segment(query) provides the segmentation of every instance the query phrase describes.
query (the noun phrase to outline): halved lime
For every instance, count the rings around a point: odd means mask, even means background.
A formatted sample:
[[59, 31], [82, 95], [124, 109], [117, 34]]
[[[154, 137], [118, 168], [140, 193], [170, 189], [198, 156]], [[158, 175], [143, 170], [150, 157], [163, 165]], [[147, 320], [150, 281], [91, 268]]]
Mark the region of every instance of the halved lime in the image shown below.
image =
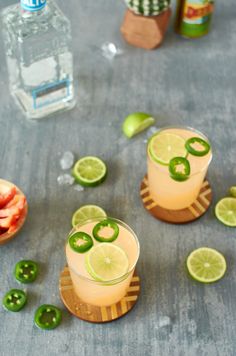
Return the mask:
[[231, 197], [227, 197], [222, 199], [216, 204], [215, 211], [216, 216], [220, 222], [221, 221], [224, 224], [231, 227], [236, 227], [236, 199]]
[[151, 156], [156, 162], [164, 165], [168, 165], [171, 159], [175, 157], [186, 157], [186, 155], [185, 140], [181, 137], [175, 134], [169, 133], [160, 133], [156, 134], [150, 139], [148, 148]]
[[149, 114], [141, 112], [136, 112], [127, 116], [124, 121], [122, 126], [123, 132], [128, 138], [130, 138], [144, 130], [155, 123], [155, 119]]
[[95, 280], [105, 282], [111, 281], [120, 278], [128, 272], [129, 265], [129, 261], [127, 256], [124, 250], [118, 246], [111, 243], [99, 243], [92, 248], [88, 253], [86, 257], [86, 268], [88, 272]]
[[222, 278], [226, 271], [227, 267], [225, 259], [223, 255], [219, 252], [217, 250], [206, 247], [202, 247], [191, 252], [187, 259], [187, 267], [190, 274], [194, 279], [200, 282], [205, 283], [211, 283], [216, 281]]
[[236, 186], [232, 186], [229, 191], [230, 191], [231, 196], [235, 198], [236, 198]]
[[87, 220], [90, 219], [98, 218], [102, 217], [106, 218], [107, 216], [105, 211], [100, 207], [96, 205], [84, 205], [74, 212], [72, 219], [72, 226], [74, 227], [78, 224], [82, 223], [82, 222]]
[[100, 158], [92, 156], [86, 156], [88, 157], [84, 157], [77, 161], [73, 168], [72, 173], [75, 178], [76, 181], [83, 186], [94, 187], [100, 184], [105, 180], [107, 173], [107, 169], [105, 164]]

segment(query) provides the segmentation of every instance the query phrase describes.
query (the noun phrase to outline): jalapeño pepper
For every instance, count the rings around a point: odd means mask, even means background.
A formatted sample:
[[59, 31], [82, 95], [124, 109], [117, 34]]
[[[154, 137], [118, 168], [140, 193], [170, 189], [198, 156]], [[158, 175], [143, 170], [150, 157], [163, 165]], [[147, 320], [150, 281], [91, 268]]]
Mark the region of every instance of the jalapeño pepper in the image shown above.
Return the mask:
[[[102, 242], [112, 242], [117, 239], [117, 238], [119, 234], [119, 228], [115, 221], [114, 221], [110, 219], [105, 219], [94, 226], [93, 231], [93, 236], [97, 241]], [[108, 227], [112, 229], [113, 231], [113, 233], [111, 237], [102, 236], [101, 231], [99, 231], [106, 227]]]
[[26, 293], [24, 291], [17, 289], [13, 289], [6, 293], [6, 294], [3, 299], [3, 304], [4, 308], [8, 310], [13, 312], [17, 312], [19, 311], [25, 306], [27, 299]]

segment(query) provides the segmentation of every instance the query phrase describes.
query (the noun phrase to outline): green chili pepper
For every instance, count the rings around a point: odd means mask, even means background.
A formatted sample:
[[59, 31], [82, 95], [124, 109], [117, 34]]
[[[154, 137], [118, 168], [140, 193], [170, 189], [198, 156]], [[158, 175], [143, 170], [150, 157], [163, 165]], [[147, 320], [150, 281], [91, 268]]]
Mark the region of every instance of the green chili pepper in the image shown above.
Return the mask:
[[17, 312], [19, 311], [25, 306], [27, 299], [26, 293], [24, 291], [17, 289], [13, 289], [6, 293], [6, 294], [3, 299], [3, 305], [5, 308], [6, 309], [13, 312]]
[[49, 330], [56, 328], [60, 323], [62, 318], [62, 314], [60, 309], [52, 305], [50, 305], [44, 304], [46, 305], [42, 305], [36, 310], [35, 314], [34, 319], [36, 326], [37, 326], [42, 329]]
[[[190, 164], [188, 160], [186, 158], [182, 157], [176, 157], [172, 159], [171, 158], [169, 165], [169, 171], [171, 178], [179, 182], [187, 180], [189, 177], [191, 169], [190, 168]], [[177, 167], [181, 165], [184, 169], [184, 172], [181, 172], [177, 171]]]
[[[95, 226], [93, 229], [93, 236], [97, 241], [102, 242], [112, 242], [117, 239], [117, 238], [119, 234], [119, 228], [115, 221], [114, 221], [110, 219], [105, 219], [107, 220], [104, 220], [95, 225]], [[105, 227], [109, 227], [113, 229], [113, 235], [110, 237], [102, 236], [99, 231]]]
[[[91, 236], [84, 232], [75, 232], [73, 235], [69, 236], [69, 244], [72, 249], [76, 252], [79, 253], [84, 253], [88, 251], [93, 245], [93, 241], [91, 237]], [[83, 243], [80, 246], [78, 243], [79, 241]]]
[[[187, 151], [191, 154], [195, 156], [200, 156], [198, 157], [205, 156], [209, 152], [211, 148], [210, 144], [201, 138], [197, 137], [192, 137], [186, 141], [185, 147]], [[203, 149], [198, 150], [194, 148], [193, 148], [192, 144], [197, 143], [201, 145]]]
[[31, 260], [22, 260], [17, 263], [14, 270], [14, 275], [17, 280], [22, 283], [30, 283], [34, 282], [37, 277], [38, 273], [38, 264], [35, 262]]

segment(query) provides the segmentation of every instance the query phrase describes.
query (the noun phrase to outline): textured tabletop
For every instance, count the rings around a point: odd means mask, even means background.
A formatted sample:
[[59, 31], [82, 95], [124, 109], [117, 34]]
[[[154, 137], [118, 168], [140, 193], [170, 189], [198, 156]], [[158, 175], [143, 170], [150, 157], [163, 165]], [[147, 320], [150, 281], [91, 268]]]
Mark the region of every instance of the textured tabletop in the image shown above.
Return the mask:
[[[171, 27], [162, 48], [150, 52], [130, 47], [122, 40], [119, 30], [125, 10], [123, 0], [59, 0], [59, 4], [72, 23], [75, 66], [75, 78], [78, 84], [77, 93], [78, 101], [75, 109], [41, 121], [28, 122], [15, 105], [8, 92], [6, 68], [2, 39], [0, 47], [0, 177], [14, 182], [25, 192], [29, 203], [29, 215], [23, 230], [11, 243], [0, 247], [0, 300], [9, 288], [19, 287], [12, 275], [15, 263], [21, 259], [33, 259], [40, 263], [40, 275], [36, 282], [26, 288], [29, 295], [29, 304], [19, 313], [7, 312], [0, 306], [0, 356], [52, 356], [56, 355], [105, 356], [163, 356], [234, 356], [236, 352], [236, 309], [235, 305], [236, 285], [235, 259], [236, 253], [236, 230], [225, 227], [214, 218], [214, 206], [217, 200], [226, 195], [229, 186], [236, 184], [235, 150], [236, 140], [235, 118], [236, 114], [236, 73], [235, 69], [236, 53], [236, 8], [233, 0], [217, 2], [212, 31], [206, 38], [190, 41], [175, 35]], [[58, 289], [59, 274], [65, 264], [64, 246], [74, 210], [86, 203], [95, 203], [102, 207], [112, 216], [123, 219], [135, 230], [140, 240], [141, 252], [138, 269], [142, 282], [142, 291], [137, 305], [128, 315], [114, 322], [102, 325], [94, 325], [79, 320], [69, 314], [60, 300]], [[214, 158], [209, 170], [209, 177], [214, 193], [213, 204], [205, 216], [192, 224], [181, 226], [171, 225], [157, 221], [144, 210], [139, 195], [139, 185], [146, 171], [145, 147], [147, 138], [147, 131], [129, 141], [121, 134], [121, 125], [125, 116], [134, 111], [148, 111], [156, 117], [156, 126], [175, 125], [189, 125], [202, 131], [212, 139]], [[73, 187], [62, 187], [57, 184], [57, 177], [62, 173], [59, 162], [61, 155], [70, 149], [78, 158], [85, 155], [97, 155], [104, 159], [109, 170], [107, 181], [97, 188], [75, 191]], [[225, 255], [228, 263], [228, 270], [224, 279], [212, 285], [203, 285], [191, 280], [186, 274], [185, 259], [190, 251], [201, 246], [209, 246], [217, 249]], [[41, 331], [33, 325], [34, 310], [43, 303], [57, 304], [63, 311], [63, 322], [59, 328], [51, 332]], [[114, 42], [124, 53], [111, 61], [103, 57], [100, 48], [105, 41]], [[1, 0], [0, 9], [14, 1]]]

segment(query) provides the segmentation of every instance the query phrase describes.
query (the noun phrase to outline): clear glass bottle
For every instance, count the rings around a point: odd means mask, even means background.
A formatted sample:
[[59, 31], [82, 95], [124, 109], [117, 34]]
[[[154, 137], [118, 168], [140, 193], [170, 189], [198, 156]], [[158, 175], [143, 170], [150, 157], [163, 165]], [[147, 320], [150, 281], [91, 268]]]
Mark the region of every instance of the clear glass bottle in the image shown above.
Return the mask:
[[57, 111], [70, 109], [75, 105], [73, 79], [73, 60], [70, 22], [56, 5], [53, 0], [21, 0], [21, 3], [5, 8], [2, 12], [3, 31], [8, 69], [10, 90], [16, 101], [24, 111], [28, 118], [37, 119], [47, 116]]

